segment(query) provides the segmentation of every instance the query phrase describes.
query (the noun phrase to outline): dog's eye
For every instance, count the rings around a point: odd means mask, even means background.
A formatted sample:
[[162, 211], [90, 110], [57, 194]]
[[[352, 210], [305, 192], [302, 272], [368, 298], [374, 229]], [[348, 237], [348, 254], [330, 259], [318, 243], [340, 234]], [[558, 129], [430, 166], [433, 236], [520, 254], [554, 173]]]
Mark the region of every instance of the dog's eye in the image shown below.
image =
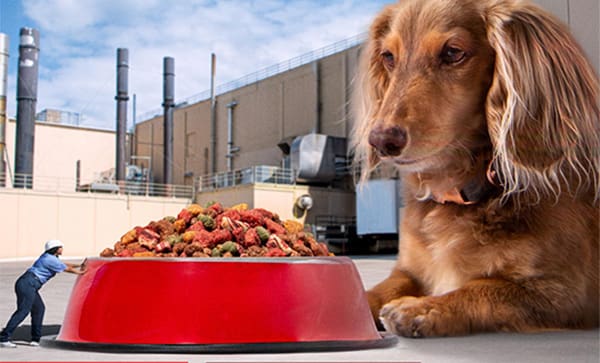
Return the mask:
[[393, 69], [395, 65], [394, 55], [389, 51], [386, 50], [381, 53], [382, 62], [387, 69]]
[[464, 60], [467, 54], [461, 49], [446, 45], [443, 49], [440, 56], [443, 63], [448, 64], [456, 64]]

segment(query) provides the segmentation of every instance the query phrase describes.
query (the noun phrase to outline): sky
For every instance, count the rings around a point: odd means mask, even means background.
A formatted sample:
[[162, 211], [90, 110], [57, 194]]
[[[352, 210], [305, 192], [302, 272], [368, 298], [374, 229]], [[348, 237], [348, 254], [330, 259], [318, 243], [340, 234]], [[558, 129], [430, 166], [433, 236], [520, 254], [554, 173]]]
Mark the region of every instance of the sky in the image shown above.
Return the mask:
[[[210, 86], [210, 54], [216, 54], [216, 85], [220, 85], [287, 60], [364, 33], [373, 18], [389, 0], [366, 1], [362, 0], [224, 0], [0, 0], [0, 32], [7, 34], [10, 42], [9, 71], [7, 86], [7, 113], [12, 119], [16, 114], [16, 85], [18, 65], [19, 30], [23, 27], [32, 27], [40, 31], [39, 74], [37, 112], [47, 109], [58, 109], [82, 114], [82, 126], [115, 129], [116, 57], [117, 48], [127, 48], [129, 52], [129, 96], [136, 95], [136, 121], [142, 121], [141, 116], [155, 110], [161, 112], [163, 57], [173, 57], [175, 61], [175, 99], [179, 102], [208, 90]], [[133, 125], [133, 104], [128, 102], [128, 127]]]

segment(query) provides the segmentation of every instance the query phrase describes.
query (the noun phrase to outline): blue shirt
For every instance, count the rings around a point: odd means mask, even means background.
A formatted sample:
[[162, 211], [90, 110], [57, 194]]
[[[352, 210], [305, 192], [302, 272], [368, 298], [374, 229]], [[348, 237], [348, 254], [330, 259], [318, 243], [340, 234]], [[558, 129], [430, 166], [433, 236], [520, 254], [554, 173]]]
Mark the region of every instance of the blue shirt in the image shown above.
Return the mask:
[[56, 273], [63, 272], [67, 267], [58, 257], [49, 253], [44, 253], [39, 257], [29, 269], [29, 271], [35, 274], [35, 275], [40, 281], [43, 284], [49, 280], [50, 278], [54, 277]]

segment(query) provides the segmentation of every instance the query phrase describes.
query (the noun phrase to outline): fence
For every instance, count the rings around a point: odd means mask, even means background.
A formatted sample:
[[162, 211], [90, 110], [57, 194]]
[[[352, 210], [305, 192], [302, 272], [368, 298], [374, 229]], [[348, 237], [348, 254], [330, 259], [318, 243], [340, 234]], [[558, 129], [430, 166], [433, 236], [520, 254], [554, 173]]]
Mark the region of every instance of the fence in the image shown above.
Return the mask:
[[0, 181], [4, 181], [4, 183], [0, 183], [0, 187], [19, 189], [30, 189], [38, 191], [53, 192], [73, 192], [106, 193], [144, 196], [167, 197], [193, 199], [194, 195], [194, 190], [193, 186], [132, 181], [92, 182], [83, 184], [73, 178], [50, 177], [25, 174], [18, 174], [12, 175], [12, 179], [0, 174]]
[[291, 184], [295, 184], [295, 175], [293, 169], [286, 169], [278, 167], [261, 165], [236, 170], [228, 172], [222, 172], [198, 177], [195, 181], [195, 188], [198, 192], [228, 187], [233, 187], [239, 185], [260, 183]]

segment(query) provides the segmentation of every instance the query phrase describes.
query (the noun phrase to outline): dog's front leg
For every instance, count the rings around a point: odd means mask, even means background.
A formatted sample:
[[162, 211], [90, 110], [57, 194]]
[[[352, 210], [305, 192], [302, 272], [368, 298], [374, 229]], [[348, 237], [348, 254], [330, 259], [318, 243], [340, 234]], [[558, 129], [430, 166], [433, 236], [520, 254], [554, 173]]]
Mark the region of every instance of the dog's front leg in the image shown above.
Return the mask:
[[366, 293], [369, 306], [378, 329], [383, 330], [383, 326], [380, 321], [379, 317], [382, 306], [396, 299], [406, 296], [418, 296], [422, 295], [422, 290], [419, 284], [407, 273], [399, 269], [395, 268], [390, 275], [390, 276], [375, 286]]
[[[560, 301], [562, 305], [569, 299], [566, 294], [547, 293], [539, 284], [532, 283], [525, 286], [501, 279], [483, 279], [472, 281], [460, 288], [441, 296], [405, 297], [399, 298], [388, 303], [381, 309], [380, 317], [385, 329], [398, 335], [409, 337], [454, 336], [485, 331], [533, 331], [562, 325], [556, 319], [563, 318], [562, 313], [552, 302]], [[576, 304], [575, 300], [568, 303]]]

